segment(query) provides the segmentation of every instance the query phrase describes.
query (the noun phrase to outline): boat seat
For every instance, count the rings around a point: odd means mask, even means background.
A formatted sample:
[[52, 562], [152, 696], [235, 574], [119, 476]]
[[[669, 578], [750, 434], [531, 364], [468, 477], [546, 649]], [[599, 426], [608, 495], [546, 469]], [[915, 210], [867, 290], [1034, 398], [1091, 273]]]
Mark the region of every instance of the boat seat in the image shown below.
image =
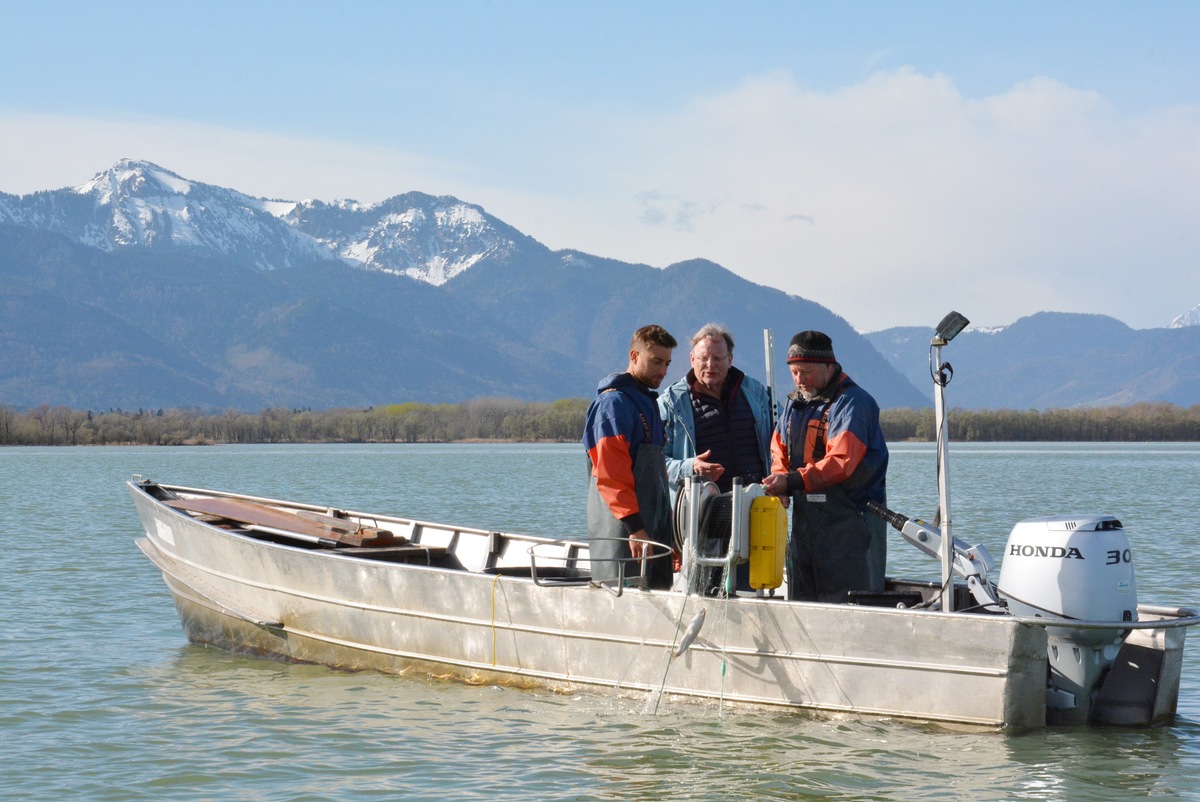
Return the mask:
[[362, 547], [337, 550], [338, 554], [349, 557], [410, 564], [420, 564], [445, 568], [462, 568], [455, 556], [448, 553], [447, 547], [425, 546], [417, 544], [405, 544], [404, 545], [377, 547]]
[[496, 566], [483, 569], [484, 574], [515, 578], [532, 579], [539, 585], [587, 585], [592, 579], [590, 571], [574, 567], [554, 566], [539, 567], [534, 577], [532, 566], [528, 565], [513, 565], [509, 566]]

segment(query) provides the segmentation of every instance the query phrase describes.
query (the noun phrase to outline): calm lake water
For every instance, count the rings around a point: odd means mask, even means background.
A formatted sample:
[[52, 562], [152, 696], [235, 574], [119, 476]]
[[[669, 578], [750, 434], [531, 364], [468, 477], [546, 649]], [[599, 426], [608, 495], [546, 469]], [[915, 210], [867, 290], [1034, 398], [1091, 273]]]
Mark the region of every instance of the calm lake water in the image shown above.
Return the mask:
[[[877, 719], [839, 720], [686, 701], [664, 701], [654, 714], [644, 700], [597, 693], [567, 695], [330, 669], [236, 656], [187, 643], [160, 575], [133, 545], [140, 532], [124, 482], [132, 476], [511, 531], [560, 536], [584, 534], [585, 460], [575, 445], [397, 445], [164, 448], [0, 448], [0, 506], [4, 544], [0, 556], [0, 799], [158, 800], [559, 799], [1114, 800], [1135, 798], [1200, 799], [1200, 631], [1189, 638], [1177, 725], [1158, 730], [1053, 730], [1017, 736], [963, 732]], [[1121, 517], [1132, 543], [1141, 602], [1200, 605], [1200, 444], [1159, 445], [992, 444], [955, 446], [950, 459], [954, 534], [986, 545], [998, 559], [1013, 522], [1044, 514], [1098, 512]], [[937, 501], [934, 448], [926, 444], [895, 444], [889, 480], [889, 506], [910, 516], [932, 517]], [[939, 567], [890, 533], [889, 569], [895, 575], [935, 577]]]

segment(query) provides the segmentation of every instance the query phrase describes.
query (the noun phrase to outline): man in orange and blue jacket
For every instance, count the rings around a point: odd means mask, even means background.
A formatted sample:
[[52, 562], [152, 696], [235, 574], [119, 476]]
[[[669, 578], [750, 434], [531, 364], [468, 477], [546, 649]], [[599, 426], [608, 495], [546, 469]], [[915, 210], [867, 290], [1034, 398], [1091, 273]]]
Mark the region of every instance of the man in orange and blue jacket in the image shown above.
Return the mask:
[[887, 447], [879, 422], [879, 407], [872, 397], [842, 372], [829, 337], [822, 332], [804, 331], [792, 337], [787, 360], [797, 390], [789, 395], [772, 439], [772, 475], [762, 482], [767, 494], [788, 497], [793, 501], [792, 532], [788, 546], [788, 595], [790, 599], [839, 603], [847, 600], [849, 591], [882, 592], [886, 567], [886, 522], [866, 510], [870, 500], [886, 506]]
[[[582, 440], [591, 464], [587, 507], [592, 580], [609, 583], [623, 576], [634, 579], [644, 568], [648, 587], [669, 588], [672, 581], [671, 549], [672, 535], [670, 501], [663, 450], [664, 428], [656, 402], [656, 391], [666, 375], [677, 340], [659, 325], [639, 327], [631, 339], [627, 372], [608, 376], [598, 385], [597, 394], [588, 411]], [[647, 541], [660, 544], [661, 548], [648, 545]]]

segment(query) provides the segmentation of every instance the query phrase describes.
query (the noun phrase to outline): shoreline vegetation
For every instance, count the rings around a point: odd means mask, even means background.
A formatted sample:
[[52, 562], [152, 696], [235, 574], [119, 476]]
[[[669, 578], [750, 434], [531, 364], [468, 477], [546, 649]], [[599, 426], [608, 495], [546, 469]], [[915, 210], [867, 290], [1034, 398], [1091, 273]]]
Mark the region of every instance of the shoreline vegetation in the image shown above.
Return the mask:
[[[485, 397], [457, 404], [406, 403], [362, 409], [325, 410], [270, 408], [256, 413], [228, 410], [215, 412], [184, 408], [92, 411], [45, 405], [22, 412], [0, 404], [0, 446], [89, 445], [191, 445], [246, 444], [518, 442], [576, 442], [580, 438], [590, 398], [574, 398], [548, 402], [529, 402]], [[1142, 404], [1118, 407], [1033, 410], [950, 410], [949, 419], [950, 439], [962, 442], [1200, 442], [1200, 405]], [[888, 442], [933, 442], [936, 434], [933, 409], [883, 409], [881, 423]]]

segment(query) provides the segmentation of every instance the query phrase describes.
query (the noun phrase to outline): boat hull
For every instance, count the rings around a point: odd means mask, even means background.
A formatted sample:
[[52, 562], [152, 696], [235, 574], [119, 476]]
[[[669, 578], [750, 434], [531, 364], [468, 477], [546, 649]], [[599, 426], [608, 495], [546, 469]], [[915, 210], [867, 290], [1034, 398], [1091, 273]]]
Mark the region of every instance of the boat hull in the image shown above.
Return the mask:
[[[552, 584], [488, 571], [487, 562], [517, 561], [538, 540], [374, 516], [369, 520], [454, 557], [457, 568], [361, 557], [355, 551], [306, 548], [247, 536], [168, 507], [135, 483], [130, 486], [146, 535], [137, 544], [162, 572], [189, 639], [227, 649], [349, 669], [405, 673], [414, 671], [479, 683], [503, 683], [568, 691], [591, 687], [666, 694], [833, 713], [862, 714], [1016, 730], [1045, 726], [1047, 641], [1044, 629], [1004, 617], [739, 597], [725, 600], [668, 591], [627, 589], [620, 593], [589, 583]], [[681, 634], [702, 609], [705, 615], [700, 634], [682, 655], [675, 657]]]

